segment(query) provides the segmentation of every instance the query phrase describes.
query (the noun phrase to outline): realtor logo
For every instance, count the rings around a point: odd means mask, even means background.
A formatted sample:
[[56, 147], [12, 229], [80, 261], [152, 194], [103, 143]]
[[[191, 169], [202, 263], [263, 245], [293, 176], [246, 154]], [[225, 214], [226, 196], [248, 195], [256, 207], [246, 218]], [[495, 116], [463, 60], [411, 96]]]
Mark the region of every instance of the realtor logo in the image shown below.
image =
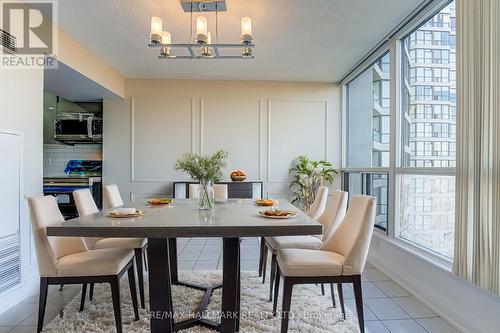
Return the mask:
[[54, 27], [56, 23], [56, 2], [51, 0], [39, 1], [24, 1], [14, 0], [8, 1], [0, 0], [2, 2], [1, 13], [2, 22], [1, 29], [12, 37], [15, 42], [15, 48], [12, 53], [12, 47], [8, 47], [10, 52], [3, 52], [1, 62], [1, 67], [13, 68], [42, 66], [46, 68], [55, 68], [57, 62], [54, 56], [56, 50], [57, 40], [57, 32]]

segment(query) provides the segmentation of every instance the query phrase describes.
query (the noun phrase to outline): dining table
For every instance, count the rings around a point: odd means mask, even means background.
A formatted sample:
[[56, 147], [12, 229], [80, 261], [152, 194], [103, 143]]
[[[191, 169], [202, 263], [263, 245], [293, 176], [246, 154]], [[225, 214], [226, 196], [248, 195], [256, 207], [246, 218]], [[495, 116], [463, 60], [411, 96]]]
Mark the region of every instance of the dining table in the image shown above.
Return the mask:
[[[256, 206], [254, 199], [229, 199], [223, 203], [215, 203], [211, 210], [198, 210], [196, 199], [174, 199], [169, 205], [149, 205], [146, 200], [136, 200], [121, 207], [134, 208], [143, 212], [143, 216], [131, 218], [114, 218], [109, 215], [110, 210], [106, 210], [90, 215], [69, 220], [59, 224], [47, 227], [47, 236], [70, 237], [119, 237], [148, 238], [147, 255], [149, 286], [149, 308], [151, 332], [160, 333], [168, 333], [198, 325], [226, 333], [239, 331], [240, 307], [240, 240], [244, 237], [255, 237], [309, 235], [322, 234], [322, 225], [308, 216], [285, 199], [277, 199], [277, 207], [281, 210], [292, 210], [298, 212], [294, 218], [279, 219], [265, 218], [259, 212], [269, 207]], [[222, 286], [202, 286], [179, 280], [177, 262], [177, 238], [222, 238], [222, 269]], [[176, 321], [172, 298], [172, 285], [180, 285], [204, 291], [204, 295], [192, 318]], [[213, 290], [222, 287], [222, 298], [220, 314], [220, 323], [209, 318], [204, 318], [203, 314], [209, 303]]]

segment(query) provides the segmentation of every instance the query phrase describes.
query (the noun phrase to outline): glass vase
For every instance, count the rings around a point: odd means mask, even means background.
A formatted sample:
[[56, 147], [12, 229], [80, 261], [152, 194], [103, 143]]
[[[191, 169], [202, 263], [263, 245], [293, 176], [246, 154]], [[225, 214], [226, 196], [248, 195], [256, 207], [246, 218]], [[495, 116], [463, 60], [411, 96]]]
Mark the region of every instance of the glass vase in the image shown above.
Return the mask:
[[200, 181], [199, 187], [198, 190], [198, 209], [203, 210], [209, 210], [213, 208], [214, 206], [214, 190], [212, 186], [212, 182], [210, 181]]

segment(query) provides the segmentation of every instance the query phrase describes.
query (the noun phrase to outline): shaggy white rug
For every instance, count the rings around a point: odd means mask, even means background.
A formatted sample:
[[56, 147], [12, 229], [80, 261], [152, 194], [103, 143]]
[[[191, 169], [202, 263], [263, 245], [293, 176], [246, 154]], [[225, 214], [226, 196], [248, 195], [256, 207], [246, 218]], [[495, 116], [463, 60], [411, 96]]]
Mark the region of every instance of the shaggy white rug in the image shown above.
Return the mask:
[[[291, 310], [289, 331], [294, 333], [359, 332], [356, 319], [347, 311], [347, 320], [343, 320], [340, 311], [340, 306], [337, 298], [337, 308], [333, 309], [328, 287], [326, 296], [321, 296], [320, 287], [312, 285], [294, 286]], [[79, 313], [80, 293], [64, 308], [64, 314], [62, 318], [58, 316], [45, 326], [44, 331], [52, 333], [115, 332], [115, 325], [109, 284], [95, 285], [94, 298], [92, 302], [87, 299], [84, 312]], [[256, 272], [242, 272], [241, 289], [241, 309], [240, 332], [251, 333], [279, 332], [280, 324], [280, 318], [272, 316], [272, 303], [268, 302], [269, 282], [262, 284]], [[148, 333], [150, 326], [148, 309], [140, 309], [140, 320], [135, 322], [127, 280], [125, 276], [121, 281], [121, 301], [123, 328], [125, 332]], [[201, 301], [204, 292], [174, 285], [172, 292], [176, 321], [188, 318]], [[222, 280], [220, 271], [179, 271], [180, 280], [205, 285], [218, 285]], [[222, 289], [216, 289], [213, 294], [205, 317], [220, 322], [216, 316], [220, 311]], [[201, 327], [194, 327], [180, 332], [207, 333], [214, 331]], [[146, 276], [145, 281], [146, 300], [148, 298], [148, 285]], [[278, 302], [278, 312], [281, 307], [281, 290]]]

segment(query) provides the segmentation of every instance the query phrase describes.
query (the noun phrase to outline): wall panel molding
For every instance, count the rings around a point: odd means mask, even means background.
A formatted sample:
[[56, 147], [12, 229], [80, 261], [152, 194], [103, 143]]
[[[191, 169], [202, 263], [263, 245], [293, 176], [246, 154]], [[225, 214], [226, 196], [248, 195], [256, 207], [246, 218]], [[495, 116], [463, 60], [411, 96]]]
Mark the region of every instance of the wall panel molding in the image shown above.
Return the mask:
[[[136, 111], [136, 98], [132, 96], [130, 99], [130, 182], [134, 183], [141, 182], [169, 182], [169, 179], [157, 179], [145, 178], [139, 179], [136, 175], [135, 165], [136, 159], [135, 145], [136, 135], [135, 127]], [[195, 147], [195, 119], [194, 98], [190, 98], [182, 99], [179, 98], [175, 99], [155, 99], [158, 101], [190, 101], [190, 123], [191, 139], [190, 148], [192, 153], [194, 153]], [[169, 144], [175, 144], [174, 140]]]
[[[257, 103], [257, 109], [254, 111], [257, 112], [257, 130], [256, 134], [257, 140], [257, 156], [256, 154], [257, 179], [251, 179], [254, 180], [262, 180], [262, 163], [263, 149], [262, 145], [263, 139], [262, 137], [263, 133], [263, 124], [262, 122], [263, 118], [262, 99], [242, 98], [200, 98], [200, 129], [199, 134], [200, 138], [200, 152], [202, 155], [207, 153], [205, 151], [206, 146], [205, 137], [208, 133], [205, 133], [206, 125], [207, 110], [206, 105], [210, 102], [232, 102], [236, 103], [241, 102], [253, 102]], [[231, 113], [226, 116], [231, 118]], [[239, 125], [240, 123], [235, 122], [235, 125]]]
[[[105, 100], [106, 139], [103, 143], [104, 155], [103, 182], [108, 183], [117, 183], [123, 193], [124, 201], [136, 200], [155, 195], [171, 195], [173, 181], [188, 180], [189, 176], [174, 170], [173, 163], [184, 152], [207, 154], [220, 147], [230, 150], [229, 166], [223, 172], [227, 179], [232, 168], [248, 168], [249, 180], [263, 180], [264, 193], [284, 198], [289, 195], [287, 174], [288, 166], [299, 152], [314, 158], [327, 158], [334, 164], [340, 164], [339, 144], [334, 141], [341, 129], [340, 118], [340, 89], [336, 84], [316, 83], [267, 82], [184, 80], [161, 80], [131, 79], [126, 82], [126, 98], [122, 100]], [[167, 142], [165, 146], [159, 144], [160, 140]]]
[[273, 179], [272, 174], [272, 161], [273, 157], [272, 146], [272, 103], [278, 103], [282, 102], [287, 103], [320, 103], [324, 104], [322, 111], [323, 113], [323, 125], [317, 124], [321, 127], [324, 126], [324, 140], [323, 138], [324, 145], [324, 149], [322, 153], [324, 159], [328, 161], [329, 142], [328, 144], [329, 134], [329, 129], [328, 104], [328, 100], [324, 99], [268, 99], [268, 108], [267, 120], [268, 124], [267, 131], [267, 183], [275, 183], [277, 184], [288, 183], [288, 182]]

